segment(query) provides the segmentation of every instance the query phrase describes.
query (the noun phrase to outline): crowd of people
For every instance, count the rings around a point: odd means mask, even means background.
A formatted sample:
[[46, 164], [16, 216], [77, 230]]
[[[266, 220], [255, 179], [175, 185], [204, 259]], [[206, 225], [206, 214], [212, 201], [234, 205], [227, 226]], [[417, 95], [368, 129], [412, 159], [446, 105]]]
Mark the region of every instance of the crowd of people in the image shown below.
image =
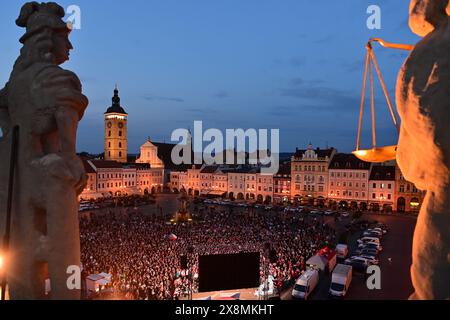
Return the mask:
[[[160, 300], [177, 299], [198, 289], [198, 255], [227, 254], [245, 252], [261, 252], [261, 268], [260, 277], [262, 283], [266, 275], [264, 266], [269, 265], [269, 274], [273, 276], [275, 284], [280, 288], [288, 281], [297, 278], [305, 267], [305, 262], [327, 243], [335, 241], [335, 231], [321, 221], [313, 220], [304, 220], [279, 214], [236, 214], [226, 210], [203, 212], [201, 222], [170, 224], [160, 218], [139, 212], [132, 212], [119, 214], [95, 215], [81, 218], [80, 224], [81, 236], [82, 262], [85, 274], [97, 274], [103, 272], [113, 275], [108, 290], [121, 294], [123, 298], [135, 300]], [[276, 261], [270, 262], [265, 249], [266, 243], [270, 243], [276, 253]], [[188, 269], [182, 269], [180, 258], [183, 254], [188, 256]], [[176, 239], [168, 235], [176, 235]]]

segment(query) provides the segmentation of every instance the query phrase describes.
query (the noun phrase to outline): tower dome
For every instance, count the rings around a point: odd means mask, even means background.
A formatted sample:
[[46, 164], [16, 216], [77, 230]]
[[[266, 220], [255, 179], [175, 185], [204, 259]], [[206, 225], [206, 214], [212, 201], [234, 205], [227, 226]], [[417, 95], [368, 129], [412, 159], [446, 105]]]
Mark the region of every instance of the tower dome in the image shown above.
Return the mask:
[[107, 110], [105, 113], [106, 114], [115, 113], [122, 114], [126, 115], [127, 114], [124, 109], [120, 104], [119, 90], [118, 89], [116, 85], [114, 92], [114, 96], [112, 98], [112, 104]]

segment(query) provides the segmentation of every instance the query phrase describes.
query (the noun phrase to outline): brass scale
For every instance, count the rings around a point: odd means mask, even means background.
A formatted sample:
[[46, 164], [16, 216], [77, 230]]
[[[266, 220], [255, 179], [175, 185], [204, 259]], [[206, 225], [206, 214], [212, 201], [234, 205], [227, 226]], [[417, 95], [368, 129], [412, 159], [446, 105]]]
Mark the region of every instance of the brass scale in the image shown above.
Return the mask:
[[[365, 47], [367, 51], [366, 56], [360, 110], [356, 148], [356, 150], [352, 153], [361, 160], [375, 163], [384, 162], [396, 159], [397, 145], [377, 147], [375, 116], [375, 98], [374, 89], [373, 68], [375, 68], [393, 120], [398, 132], [400, 132], [400, 126], [392, 103], [387, 90], [385, 83], [381, 74], [380, 69], [373, 51], [372, 43], [376, 42], [384, 47], [389, 48], [410, 51], [414, 49], [413, 45], [389, 43], [379, 38], [371, 38]], [[365, 99], [368, 76], [370, 80], [371, 104], [372, 126], [372, 149], [361, 149], [361, 136]]]

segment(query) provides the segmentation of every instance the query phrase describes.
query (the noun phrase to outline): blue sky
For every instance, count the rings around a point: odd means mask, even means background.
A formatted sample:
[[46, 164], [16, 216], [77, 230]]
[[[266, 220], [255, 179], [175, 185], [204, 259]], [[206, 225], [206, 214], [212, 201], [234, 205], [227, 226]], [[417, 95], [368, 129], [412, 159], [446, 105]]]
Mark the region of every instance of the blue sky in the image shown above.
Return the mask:
[[[412, 34], [407, 25], [409, 1], [387, 0], [382, 1], [350, 0], [331, 1], [291, 0], [130, 0], [126, 2], [109, 0], [72, 0], [58, 2], [65, 7], [76, 3], [82, 10], [82, 29], [74, 31], [71, 36], [75, 49], [71, 54], [71, 61], [63, 66], [76, 72], [82, 80], [85, 94], [91, 99], [88, 111], [80, 124], [78, 140], [78, 151], [103, 152], [103, 114], [111, 102], [114, 85], [118, 83], [123, 106], [129, 114], [129, 152], [135, 153], [148, 136], [157, 141], [169, 140], [173, 129], [193, 127], [193, 120], [203, 120], [205, 128], [255, 128], [280, 129], [281, 150], [289, 152], [310, 142], [319, 147], [333, 146], [344, 152], [354, 149], [366, 42], [370, 37], [381, 37], [391, 42], [414, 43], [419, 39]], [[6, 83], [20, 48], [18, 41], [23, 32], [14, 22], [24, 1], [7, 1], [0, 12], [0, 37], [2, 41], [0, 52], [0, 84]], [[392, 98], [398, 71], [406, 57], [405, 53], [376, 47], [376, 53]], [[380, 144], [394, 144], [397, 138], [379, 87], [377, 87], [378, 132]], [[382, 12], [382, 30], [370, 30], [366, 27], [367, 7], [372, 4], [380, 5]], [[370, 144], [370, 131], [367, 125], [364, 135], [365, 143]]]

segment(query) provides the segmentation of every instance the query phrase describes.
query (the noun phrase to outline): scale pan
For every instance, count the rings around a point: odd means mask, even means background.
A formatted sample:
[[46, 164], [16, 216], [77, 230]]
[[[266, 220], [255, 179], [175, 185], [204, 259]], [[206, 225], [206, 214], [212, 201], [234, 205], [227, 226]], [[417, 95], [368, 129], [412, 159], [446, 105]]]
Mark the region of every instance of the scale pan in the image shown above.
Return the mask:
[[378, 147], [366, 150], [358, 150], [353, 152], [354, 155], [361, 160], [366, 162], [377, 163], [385, 162], [397, 159], [396, 158], [397, 146], [393, 146]]

